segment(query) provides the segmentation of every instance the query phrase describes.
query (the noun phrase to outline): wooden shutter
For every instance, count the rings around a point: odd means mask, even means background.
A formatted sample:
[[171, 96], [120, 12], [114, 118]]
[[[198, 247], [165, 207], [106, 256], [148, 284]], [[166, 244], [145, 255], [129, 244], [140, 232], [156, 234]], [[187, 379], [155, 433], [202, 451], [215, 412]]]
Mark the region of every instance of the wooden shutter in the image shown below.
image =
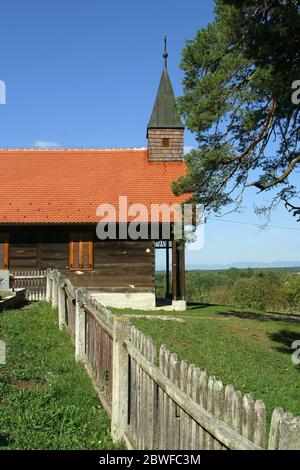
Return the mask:
[[70, 236], [70, 257], [69, 266], [71, 270], [93, 270], [93, 245], [92, 234], [86, 233], [72, 233]]
[[8, 254], [9, 250], [8, 239], [8, 233], [0, 233], [0, 268], [3, 269], [8, 269]]
[[81, 260], [83, 267], [83, 269], [92, 269], [93, 267], [93, 242], [91, 238], [90, 234], [84, 234], [84, 235], [82, 239], [82, 245]]

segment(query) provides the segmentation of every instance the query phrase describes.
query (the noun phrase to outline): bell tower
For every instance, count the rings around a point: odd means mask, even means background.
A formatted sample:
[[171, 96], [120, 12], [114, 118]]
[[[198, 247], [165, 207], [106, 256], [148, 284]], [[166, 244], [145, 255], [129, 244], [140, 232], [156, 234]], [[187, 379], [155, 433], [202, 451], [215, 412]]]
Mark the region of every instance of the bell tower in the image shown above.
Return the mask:
[[158, 91], [150, 120], [147, 127], [148, 149], [148, 160], [152, 162], [170, 161], [182, 161], [184, 152], [184, 128], [176, 106], [176, 101], [173, 89], [168, 72], [167, 65], [167, 61], [168, 55], [167, 51], [166, 36], [164, 39], [164, 54], [163, 52], [164, 65]]

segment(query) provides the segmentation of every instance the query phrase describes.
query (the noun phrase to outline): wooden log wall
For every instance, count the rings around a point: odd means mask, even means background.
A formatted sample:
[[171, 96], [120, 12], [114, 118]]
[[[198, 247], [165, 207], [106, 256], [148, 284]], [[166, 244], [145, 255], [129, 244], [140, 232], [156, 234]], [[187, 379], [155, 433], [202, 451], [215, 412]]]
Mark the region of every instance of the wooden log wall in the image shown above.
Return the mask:
[[96, 236], [95, 226], [76, 228], [81, 231], [91, 231], [94, 235], [94, 269], [90, 271], [83, 271], [81, 275], [69, 270], [69, 235], [77, 229], [72, 226], [40, 226], [24, 227], [16, 226], [11, 228], [5, 228], [9, 233], [9, 270], [14, 271], [43, 271], [49, 268], [58, 269], [61, 273], [65, 273], [75, 286], [88, 288], [92, 290], [97, 290], [122, 292], [130, 290], [132, 292], [155, 292], [155, 251], [152, 241], [148, 240], [126, 241], [100, 241]]

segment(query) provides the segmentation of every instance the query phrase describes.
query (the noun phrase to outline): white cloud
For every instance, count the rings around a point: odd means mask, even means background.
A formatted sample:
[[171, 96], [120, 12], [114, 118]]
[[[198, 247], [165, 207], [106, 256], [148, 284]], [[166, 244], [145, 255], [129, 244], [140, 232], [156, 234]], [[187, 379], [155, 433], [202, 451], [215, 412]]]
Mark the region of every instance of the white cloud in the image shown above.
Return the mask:
[[195, 148], [192, 146], [184, 146], [184, 154], [190, 153], [189, 152], [193, 149]]
[[6, 85], [4, 81], [0, 80], [0, 103], [1, 105], [5, 105], [6, 103]]
[[34, 146], [38, 148], [44, 148], [42, 149], [49, 148], [54, 148], [58, 147], [58, 143], [56, 142], [50, 141], [46, 141], [38, 140], [34, 142]]

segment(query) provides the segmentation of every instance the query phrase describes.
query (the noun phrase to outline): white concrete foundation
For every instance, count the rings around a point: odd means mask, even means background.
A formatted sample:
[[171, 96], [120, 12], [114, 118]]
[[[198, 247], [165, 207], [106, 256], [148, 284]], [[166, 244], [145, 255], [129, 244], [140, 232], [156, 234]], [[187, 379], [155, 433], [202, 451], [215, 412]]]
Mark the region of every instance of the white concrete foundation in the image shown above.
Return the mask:
[[121, 293], [95, 292], [90, 294], [104, 306], [120, 308], [147, 309], [155, 309], [156, 305], [155, 293], [143, 292]]
[[185, 311], [187, 306], [186, 305], [186, 301], [184, 300], [173, 300], [172, 303], [172, 310], [177, 311]]

